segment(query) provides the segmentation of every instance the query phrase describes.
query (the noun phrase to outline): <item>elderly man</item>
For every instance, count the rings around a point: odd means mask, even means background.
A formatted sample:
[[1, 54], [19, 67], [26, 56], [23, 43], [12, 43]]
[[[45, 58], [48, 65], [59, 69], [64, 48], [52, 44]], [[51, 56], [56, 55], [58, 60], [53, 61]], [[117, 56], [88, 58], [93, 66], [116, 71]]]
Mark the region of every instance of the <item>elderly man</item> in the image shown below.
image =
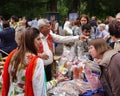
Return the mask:
[[45, 68], [46, 73], [47, 81], [51, 80], [52, 75], [51, 70], [51, 65], [53, 61], [53, 55], [54, 49], [53, 42], [62, 43], [73, 42], [77, 40], [82, 40], [86, 39], [86, 37], [82, 35], [83, 36], [63, 36], [57, 35], [52, 32], [50, 28], [50, 24], [48, 20], [46, 19], [42, 19], [38, 20], [38, 29], [39, 27], [41, 41], [40, 45], [40, 49], [38, 53], [39, 56], [44, 60]]

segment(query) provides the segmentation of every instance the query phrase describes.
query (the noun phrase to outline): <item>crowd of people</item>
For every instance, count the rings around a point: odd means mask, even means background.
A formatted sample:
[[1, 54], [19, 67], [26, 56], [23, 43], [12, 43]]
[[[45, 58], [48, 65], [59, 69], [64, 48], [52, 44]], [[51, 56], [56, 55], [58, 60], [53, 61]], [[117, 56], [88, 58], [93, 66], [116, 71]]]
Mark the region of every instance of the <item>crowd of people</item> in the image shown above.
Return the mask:
[[[0, 18], [0, 52], [3, 57], [8, 56], [5, 62], [3, 71], [1, 75], [2, 77], [2, 96], [49, 96], [47, 91], [54, 87], [56, 87], [58, 83], [71, 80], [72, 79], [78, 79], [83, 80], [88, 79], [88, 83], [96, 88], [91, 88], [92, 91], [103, 89], [103, 92], [98, 91], [93, 95], [100, 96], [120, 96], [120, 85], [119, 81], [120, 65], [120, 61], [119, 57], [120, 53], [120, 13], [116, 13], [118, 14], [114, 17], [110, 16], [103, 22], [102, 20], [97, 20], [95, 16], [91, 17], [91, 19], [85, 14], [80, 15], [75, 21], [66, 20], [63, 27], [62, 33], [59, 33], [59, 23], [55, 20], [51, 21], [45, 18], [40, 18], [39, 20], [35, 19], [29, 22], [26, 17], [19, 18], [18, 20], [17, 16], [11, 16], [10, 20], [5, 21], [1, 15]], [[55, 70], [58, 72], [54, 77], [52, 73], [53, 58], [55, 54], [55, 48], [54, 43], [62, 43], [64, 44], [63, 48], [63, 52], [59, 62], [63, 62], [57, 65], [59, 68]], [[100, 72], [99, 76], [93, 75], [93, 73], [86, 72], [86, 66], [85, 60], [90, 61], [94, 64], [100, 68]], [[75, 66], [80, 66], [81, 70], [79, 78], [74, 74], [74, 70]], [[99, 83], [97, 82], [100, 81], [101, 87], [98, 87]], [[72, 70], [73, 74], [67, 74]], [[96, 78], [96, 81], [92, 81]], [[84, 62], [81, 63], [82, 59]]]

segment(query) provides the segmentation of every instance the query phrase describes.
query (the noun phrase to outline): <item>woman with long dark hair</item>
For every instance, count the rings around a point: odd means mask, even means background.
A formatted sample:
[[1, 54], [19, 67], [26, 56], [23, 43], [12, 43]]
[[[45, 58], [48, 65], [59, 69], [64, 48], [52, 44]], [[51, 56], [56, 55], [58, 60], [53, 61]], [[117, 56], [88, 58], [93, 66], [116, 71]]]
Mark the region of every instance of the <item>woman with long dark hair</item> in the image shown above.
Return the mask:
[[44, 65], [42, 59], [40, 59], [37, 55], [38, 49], [39, 51], [40, 38], [39, 31], [37, 29], [33, 28], [28, 28], [23, 30], [22, 35], [20, 39], [19, 47], [14, 51], [11, 52], [13, 53], [10, 53], [6, 61], [3, 72], [3, 79], [2, 92], [2, 96], [47, 96], [46, 94], [46, 90], [44, 74]]

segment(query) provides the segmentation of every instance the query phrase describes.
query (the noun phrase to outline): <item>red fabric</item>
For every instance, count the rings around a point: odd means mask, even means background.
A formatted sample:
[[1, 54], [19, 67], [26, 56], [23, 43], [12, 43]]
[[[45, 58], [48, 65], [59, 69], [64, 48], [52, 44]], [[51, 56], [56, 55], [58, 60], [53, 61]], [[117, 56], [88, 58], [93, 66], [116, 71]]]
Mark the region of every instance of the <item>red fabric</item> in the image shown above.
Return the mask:
[[43, 53], [44, 52], [43, 47], [43, 45], [41, 41], [40, 44], [40, 48], [38, 52], [39, 53]]
[[9, 88], [9, 76], [8, 69], [9, 63], [13, 54], [15, 53], [17, 49], [16, 49], [12, 51], [8, 56], [4, 65], [4, 69], [2, 77], [3, 77], [2, 91], [2, 96], [7, 96]]
[[29, 64], [29, 65], [26, 70], [26, 74], [25, 83], [25, 96], [34, 96], [32, 84], [32, 78], [34, 71], [34, 69], [36, 65], [36, 61], [38, 57], [37, 56], [33, 57], [33, 58]]
[[[38, 57], [39, 56], [34, 56], [28, 65], [29, 65], [26, 70], [26, 75], [25, 73], [26, 77], [25, 75], [26, 79], [25, 77], [26, 80], [25, 81], [25, 96], [34, 96], [32, 85], [32, 78], [35, 66], [36, 66], [36, 61]], [[9, 89], [9, 75], [8, 71], [9, 63], [13, 54], [14, 54], [16, 50], [14, 50], [8, 55], [8, 59], [7, 57], [4, 67], [4, 71], [2, 72], [4, 72], [2, 76], [3, 77], [2, 92], [2, 96], [7, 96]]]
[[49, 33], [47, 40], [49, 48], [53, 53], [53, 39], [51, 35]]
[[[47, 42], [50, 50], [53, 52], [53, 39], [51, 35], [49, 34], [47, 38]], [[42, 41], [40, 44], [40, 48], [39, 53], [43, 53], [44, 51]]]

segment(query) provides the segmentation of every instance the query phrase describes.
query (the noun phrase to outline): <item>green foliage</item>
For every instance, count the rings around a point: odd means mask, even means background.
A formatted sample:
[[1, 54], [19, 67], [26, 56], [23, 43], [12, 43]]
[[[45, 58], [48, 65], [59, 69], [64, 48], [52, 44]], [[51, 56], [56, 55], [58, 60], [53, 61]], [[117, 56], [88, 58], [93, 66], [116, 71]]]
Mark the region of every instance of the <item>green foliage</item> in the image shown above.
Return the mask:
[[[12, 3], [9, 3], [5, 4], [1, 10], [5, 9], [4, 10], [4, 11], [3, 15], [8, 18], [12, 15], [14, 14], [14, 15], [19, 14], [20, 10], [19, 9], [19, 5]], [[17, 13], [15, 13], [15, 12], [16, 12]]]
[[80, 8], [78, 9], [78, 13], [81, 14], [85, 13], [86, 8], [87, 4], [86, 2], [81, 2], [80, 4]]
[[[60, 20], [63, 21], [67, 16], [68, 18], [68, 8], [63, 4], [65, 3], [58, 2], [58, 6], [57, 6], [59, 14], [60, 14]], [[59, 22], [62, 23], [64, 22]]]
[[39, 17], [40, 15], [45, 16], [45, 13], [47, 9], [46, 6], [46, 4], [39, 2], [38, 1], [40, 0], [38, 0], [34, 2], [33, 0], [28, 0], [30, 1], [26, 0], [21, 0], [23, 1], [17, 0], [12, 1], [14, 2], [10, 2], [10, 1], [6, 3], [6, 1], [4, 5], [3, 4], [1, 8], [0, 6], [0, 15], [2, 15], [6, 18], [8, 19], [11, 17], [9, 16], [15, 15], [19, 17], [25, 16], [29, 18]]
[[84, 13], [90, 15], [88, 16], [92, 16], [94, 15], [99, 18], [103, 18], [107, 16], [113, 16], [120, 11], [119, 7], [120, 5], [120, 0], [93, 0], [95, 1], [89, 0], [3, 0], [1, 4], [0, 2], [0, 15], [2, 15], [6, 18], [8, 19], [11, 15], [17, 15], [18, 17], [25, 16], [29, 17], [30, 18], [39, 17], [41, 15], [42, 17], [46, 17], [46, 12], [51, 11], [52, 11], [50, 6], [53, 6], [51, 5], [51, 1], [53, 2], [57, 2], [56, 6], [55, 7], [57, 6], [57, 12], [59, 12], [60, 16], [60, 20], [65, 20], [63, 19], [69, 16], [67, 15], [71, 12], [76, 12], [80, 14]]

